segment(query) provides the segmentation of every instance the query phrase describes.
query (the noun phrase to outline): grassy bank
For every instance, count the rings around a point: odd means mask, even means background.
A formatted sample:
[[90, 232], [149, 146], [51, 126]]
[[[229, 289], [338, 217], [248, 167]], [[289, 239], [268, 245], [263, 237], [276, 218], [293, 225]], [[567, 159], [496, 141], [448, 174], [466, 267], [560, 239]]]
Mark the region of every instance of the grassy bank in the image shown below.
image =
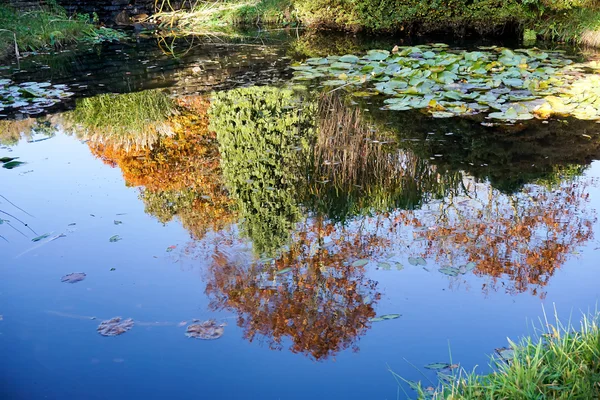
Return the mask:
[[68, 16], [62, 7], [50, 6], [42, 9], [23, 12], [6, 5], [0, 5], [0, 59], [13, 54], [18, 54], [27, 51], [35, 51], [43, 49], [58, 48], [71, 43], [86, 41], [92, 43], [107, 40], [117, 40], [125, 36], [117, 31], [102, 27], [97, 27], [89, 16], [85, 15]]
[[443, 383], [435, 391], [432, 387], [427, 390], [415, 384], [420, 399], [461, 399], [472, 400], [495, 399], [527, 400], [540, 399], [600, 399], [600, 330], [598, 324], [599, 314], [592, 316], [584, 316], [578, 329], [570, 325], [564, 326], [558, 321], [552, 326], [545, 321], [546, 329], [534, 338], [528, 337], [517, 343], [511, 343], [511, 350], [499, 349], [500, 358], [492, 359], [496, 371], [484, 376], [462, 371]]
[[600, 14], [596, 0], [452, 0], [443, 2], [439, 0], [228, 0], [215, 2], [199, 1], [191, 10], [170, 11], [161, 6], [155, 16], [163, 28], [174, 28], [184, 32], [197, 32], [212, 27], [235, 26], [258, 26], [262, 25], [291, 26], [303, 25], [311, 29], [332, 29], [349, 31], [392, 32], [403, 32], [409, 34], [421, 34], [439, 32], [448, 32], [461, 36], [470, 33], [481, 35], [521, 34], [527, 30], [530, 39], [540, 38], [592, 45], [600, 45]]

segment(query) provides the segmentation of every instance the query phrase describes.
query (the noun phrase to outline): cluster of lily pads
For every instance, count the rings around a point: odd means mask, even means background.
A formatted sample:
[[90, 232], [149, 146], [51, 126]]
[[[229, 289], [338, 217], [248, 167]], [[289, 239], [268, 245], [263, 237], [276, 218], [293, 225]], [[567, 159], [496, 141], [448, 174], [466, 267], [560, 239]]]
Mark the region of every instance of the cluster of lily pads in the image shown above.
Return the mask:
[[382, 95], [387, 96], [383, 109], [394, 110], [424, 109], [434, 117], [442, 118], [480, 114], [485, 113], [491, 120], [512, 121], [547, 117], [553, 114], [568, 115], [586, 119], [600, 119], [600, 81], [597, 76], [587, 73], [589, 69], [583, 64], [575, 64], [560, 51], [542, 51], [538, 49], [522, 49], [514, 50], [498, 47], [480, 47], [478, 51], [450, 50], [445, 43], [410, 47], [395, 47], [391, 52], [386, 50], [371, 50], [361, 57], [351, 55], [310, 58], [300, 65], [293, 66], [296, 81], [320, 81], [321, 85], [332, 90], [344, 89], [359, 97]]
[[68, 91], [67, 85], [53, 85], [48, 82], [29, 82], [17, 84], [9, 79], [0, 79], [0, 112], [6, 109], [17, 110], [22, 113], [32, 115], [41, 113], [44, 109], [52, 106], [58, 103], [64, 98], [72, 96], [74, 94]]

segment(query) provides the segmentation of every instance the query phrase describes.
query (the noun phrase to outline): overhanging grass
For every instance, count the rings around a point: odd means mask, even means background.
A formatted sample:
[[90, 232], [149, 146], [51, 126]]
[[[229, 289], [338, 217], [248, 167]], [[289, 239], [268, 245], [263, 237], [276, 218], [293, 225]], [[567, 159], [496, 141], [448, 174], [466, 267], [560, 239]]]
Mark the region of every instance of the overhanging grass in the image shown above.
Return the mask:
[[[26, 12], [22, 12], [6, 5], [0, 5], [0, 58], [4, 57], [13, 52], [34, 51], [46, 48], [58, 48], [70, 43], [81, 41], [95, 42], [123, 38], [123, 34], [108, 28], [99, 28], [94, 25], [88, 16], [80, 15], [69, 17], [62, 8], [57, 6]], [[17, 46], [15, 51], [15, 39]]]
[[291, 0], [244, 0], [240, 1], [220, 1], [214, 2], [198, 1], [191, 10], [184, 10], [170, 11], [161, 6], [153, 18], [160, 22], [161, 28], [166, 29], [175, 28], [185, 33], [193, 33], [204, 30], [208, 27], [241, 26], [248, 26], [275, 25], [282, 26], [297, 23]]
[[580, 8], [576, 8], [560, 13], [556, 13], [549, 17], [533, 21], [532, 27], [541, 38], [548, 40], [573, 43], [587, 46], [596, 47], [600, 46], [600, 12], [594, 9]]
[[[491, 364], [496, 370], [490, 374], [481, 376], [473, 372], [460, 371], [449, 383], [442, 383], [434, 393], [427, 392], [419, 386], [418, 391], [419, 398], [480, 400], [487, 399], [531, 400], [538, 399], [600, 399], [600, 330], [598, 324], [600, 313], [583, 317], [578, 330], [570, 324], [564, 326], [557, 318], [553, 326], [546, 321], [541, 324], [545, 326], [532, 337], [527, 337], [516, 343], [510, 343], [514, 351], [514, 359], [508, 363], [493, 359]], [[395, 374], [396, 378], [403, 379]]]

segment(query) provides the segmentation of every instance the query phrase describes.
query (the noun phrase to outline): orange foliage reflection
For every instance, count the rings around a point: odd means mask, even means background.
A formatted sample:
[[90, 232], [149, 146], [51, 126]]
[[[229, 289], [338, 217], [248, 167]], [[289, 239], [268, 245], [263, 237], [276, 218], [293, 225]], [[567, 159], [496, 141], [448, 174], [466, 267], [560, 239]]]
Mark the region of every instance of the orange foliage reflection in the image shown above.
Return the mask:
[[402, 212], [395, 218], [395, 225], [413, 226], [415, 240], [410, 249], [424, 257], [435, 257], [441, 265], [446, 264], [456, 266], [469, 262], [476, 263], [475, 273], [480, 276], [492, 276], [491, 284], [484, 284], [484, 290], [495, 290], [500, 283], [508, 293], [521, 293], [529, 290], [535, 295], [545, 296], [541, 289], [546, 286], [553, 275], [567, 260], [577, 247], [592, 239], [593, 235], [592, 226], [596, 218], [584, 207], [589, 195], [586, 190], [587, 186], [584, 179], [563, 183], [558, 187], [551, 188], [535, 185], [528, 185], [519, 193], [507, 196], [489, 187], [467, 182], [469, 197], [454, 198], [450, 197], [428, 211]]
[[251, 341], [258, 337], [265, 338], [272, 349], [282, 349], [285, 338], [291, 340], [290, 351], [305, 354], [317, 360], [322, 360], [350, 347], [357, 352], [356, 340], [368, 330], [370, 324], [369, 319], [375, 316], [374, 306], [381, 296], [376, 290], [376, 283], [366, 278], [364, 266], [353, 266], [351, 261], [369, 256], [384, 244], [378, 236], [359, 230], [349, 231], [315, 219], [306, 221], [295, 234], [294, 243], [275, 260], [252, 262], [236, 260], [239, 255], [238, 251], [227, 252], [221, 248], [215, 251], [209, 271], [206, 292], [212, 298], [211, 305], [212, 309], [229, 309], [238, 312], [238, 325], [244, 329], [244, 337]]
[[195, 239], [203, 237], [209, 229], [220, 230], [233, 222], [234, 215], [231, 210], [232, 202], [227, 196], [222, 181], [218, 149], [215, 134], [209, 131], [207, 111], [210, 104], [208, 100], [200, 96], [189, 96], [176, 100], [182, 112], [170, 118], [168, 123], [174, 133], [172, 136], [161, 136], [152, 147], [135, 147], [130, 148], [118, 143], [88, 143], [92, 153], [109, 165], [119, 167], [127, 184], [131, 186], [141, 186], [145, 187], [142, 197], [146, 204], [148, 212], [158, 217], [161, 222], [168, 222], [176, 214]]

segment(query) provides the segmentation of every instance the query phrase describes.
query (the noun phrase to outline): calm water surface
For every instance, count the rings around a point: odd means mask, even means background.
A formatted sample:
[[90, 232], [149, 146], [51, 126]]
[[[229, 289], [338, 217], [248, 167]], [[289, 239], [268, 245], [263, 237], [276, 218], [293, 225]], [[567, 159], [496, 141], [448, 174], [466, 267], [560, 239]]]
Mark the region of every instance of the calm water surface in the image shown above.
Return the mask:
[[[364, 43], [346, 38], [322, 39], [304, 36], [299, 39], [272, 37], [270, 41], [179, 47], [175, 58], [151, 41], [53, 57], [32, 57], [20, 72], [3, 71], [16, 82], [43, 81], [69, 85], [76, 95], [38, 120], [8, 114], [0, 127], [0, 157], [16, 157], [27, 163], [13, 169], [0, 168], [0, 315], [0, 397], [8, 399], [159, 399], [188, 396], [217, 399], [397, 399], [399, 389], [388, 368], [410, 380], [436, 381], [435, 373], [422, 367], [430, 362], [453, 362], [469, 370], [489, 371], [487, 356], [513, 339], [533, 332], [531, 324], [556, 310], [564, 320], [594, 308], [598, 300], [598, 231], [600, 134], [599, 124], [571, 119], [527, 122], [513, 127], [486, 127], [471, 118], [435, 120], [418, 112], [381, 111], [376, 100], [354, 100], [338, 92], [325, 94], [290, 89], [291, 62], [318, 54], [357, 52], [394, 42]], [[223, 336], [216, 340], [188, 339], [185, 328], [195, 319], [226, 324]], [[134, 328], [118, 337], [102, 337], [96, 330], [101, 321], [117, 316], [134, 319]], [[63, 275], [83, 271], [87, 278], [74, 284], [60, 282]], [[132, 115], [146, 115], [142, 126], [127, 122]], [[389, 314], [401, 314], [398, 319], [378, 320]]]

